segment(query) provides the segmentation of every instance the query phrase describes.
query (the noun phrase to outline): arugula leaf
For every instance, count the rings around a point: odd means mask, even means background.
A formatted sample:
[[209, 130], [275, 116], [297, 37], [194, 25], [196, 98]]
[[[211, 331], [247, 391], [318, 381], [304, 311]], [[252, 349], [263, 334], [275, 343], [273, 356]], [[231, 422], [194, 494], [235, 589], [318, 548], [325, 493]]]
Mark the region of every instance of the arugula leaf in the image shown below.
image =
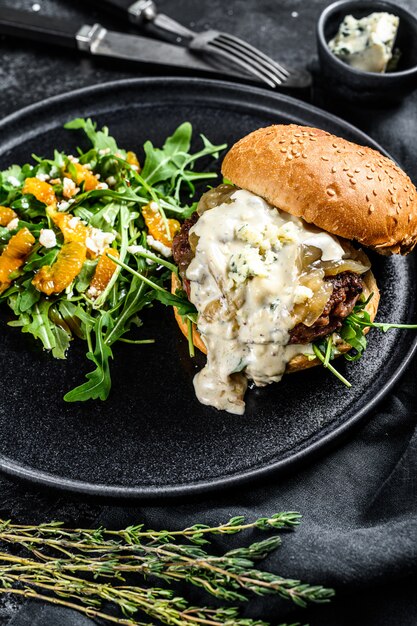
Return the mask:
[[86, 375], [87, 381], [69, 392], [63, 397], [66, 402], [77, 402], [92, 399], [106, 400], [110, 392], [111, 385], [111, 381], [109, 361], [113, 356], [112, 351], [109, 345], [105, 343], [103, 331], [103, 326], [107, 326], [110, 322], [110, 316], [106, 313], [102, 313], [96, 322], [93, 330], [96, 341], [94, 352], [90, 350], [86, 356], [96, 366], [94, 370]]
[[192, 127], [189, 122], [185, 122], [176, 129], [172, 136], [168, 137], [161, 149], [155, 148], [149, 140], [145, 142], [144, 147], [146, 158], [141, 174], [144, 180], [150, 185], [154, 185], [159, 182], [171, 179], [176, 174], [187, 158], [187, 154], [190, 146], [192, 131]]
[[165, 291], [155, 291], [154, 298], [162, 303], [167, 306], [172, 306], [177, 308], [179, 314], [184, 317], [189, 317], [192, 321], [196, 321], [197, 310], [193, 304], [189, 300], [184, 292], [178, 290], [175, 294]]
[[108, 128], [104, 127], [99, 131], [96, 130], [97, 126], [90, 118], [86, 119], [81, 118], [77, 118], [65, 124], [64, 128], [73, 130], [78, 129], [83, 129], [96, 150], [108, 150], [112, 152], [123, 152], [118, 147], [115, 139], [108, 134]]
[[21, 327], [22, 333], [30, 333], [35, 339], [39, 339], [46, 350], [51, 350], [54, 357], [58, 359], [65, 359], [66, 355], [66, 351], [69, 346], [70, 336], [55, 325], [49, 318], [49, 312], [52, 302], [45, 300], [41, 300], [33, 305], [29, 311], [19, 314], [19, 319], [8, 323], [11, 327]]

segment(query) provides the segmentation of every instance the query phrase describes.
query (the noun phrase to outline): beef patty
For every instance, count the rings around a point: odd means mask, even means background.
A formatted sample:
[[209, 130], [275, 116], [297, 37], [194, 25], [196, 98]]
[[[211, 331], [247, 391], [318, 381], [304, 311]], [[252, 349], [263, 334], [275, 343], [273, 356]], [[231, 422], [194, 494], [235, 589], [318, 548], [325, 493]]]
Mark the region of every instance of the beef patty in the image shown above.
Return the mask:
[[[351, 312], [363, 290], [363, 281], [360, 275], [349, 271], [345, 271], [334, 276], [328, 276], [324, 280], [333, 284], [333, 290], [320, 316], [311, 327], [301, 323], [297, 324], [290, 332], [290, 344], [308, 344], [319, 338], [324, 337], [341, 328], [343, 321]], [[185, 220], [180, 230], [174, 238], [172, 249], [174, 260], [179, 269], [184, 289], [189, 297], [190, 294], [190, 284], [185, 273], [194, 256], [189, 243], [189, 232], [200, 217], [196, 211], [189, 219]]]

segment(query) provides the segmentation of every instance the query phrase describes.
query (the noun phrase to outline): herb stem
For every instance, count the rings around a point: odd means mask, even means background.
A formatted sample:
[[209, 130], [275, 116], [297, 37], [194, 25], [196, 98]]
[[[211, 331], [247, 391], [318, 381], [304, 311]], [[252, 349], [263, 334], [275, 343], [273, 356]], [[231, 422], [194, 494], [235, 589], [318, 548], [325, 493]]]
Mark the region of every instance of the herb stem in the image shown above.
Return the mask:
[[341, 374], [332, 366], [330, 362], [326, 365], [325, 364], [325, 357], [318, 347], [313, 343], [312, 346], [313, 346], [313, 350], [317, 358], [322, 362], [324, 366], [332, 372], [346, 387], [351, 388], [351, 383]]
[[170, 293], [166, 289], [151, 280], [135, 270], [119, 259], [108, 253], [107, 252], [107, 256], [122, 268], [138, 278], [140, 280], [148, 285], [154, 289], [166, 293]]

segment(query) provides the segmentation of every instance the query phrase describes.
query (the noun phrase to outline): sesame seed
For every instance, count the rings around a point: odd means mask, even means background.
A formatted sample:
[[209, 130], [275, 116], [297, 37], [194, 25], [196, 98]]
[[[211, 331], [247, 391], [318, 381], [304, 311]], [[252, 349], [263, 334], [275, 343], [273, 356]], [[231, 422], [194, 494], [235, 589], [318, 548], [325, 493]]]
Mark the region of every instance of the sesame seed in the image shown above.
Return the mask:
[[360, 170], [361, 169], [357, 168], [353, 171], [356, 173], [360, 173]]
[[411, 222], [412, 217], [410, 213], [408, 216], [408, 222]]
[[392, 194], [394, 193], [392, 189], [388, 188], [388, 191], [390, 195], [394, 195]]
[[336, 169], [334, 165], [331, 170], [332, 173], [336, 173]]
[[283, 153], [286, 153], [287, 151], [287, 149], [286, 148], [282, 148], [279, 150]]
[[359, 150], [358, 149], [358, 153], [360, 156], [364, 156], [365, 153], [363, 151]]
[[366, 201], [369, 202], [370, 200], [370, 198], [368, 194], [366, 194]]
[[336, 193], [332, 188], [328, 188], [327, 190], [327, 194], [330, 196], [334, 196]]
[[373, 195], [376, 196], [377, 196], [377, 193], [375, 189], [373, 189]]
[[373, 176], [368, 175], [365, 177], [369, 180], [373, 180]]
[[324, 161], [329, 161], [329, 158], [327, 157], [321, 156], [321, 159]]
[[354, 185], [357, 183], [356, 179], [352, 177], [351, 179], [350, 177], [350, 183]]
[[292, 160], [293, 158], [294, 157], [290, 154], [288, 154], [287, 157], [288, 160]]
[[375, 208], [373, 204], [370, 204], [369, 209], [369, 213], [372, 213], [373, 212]]

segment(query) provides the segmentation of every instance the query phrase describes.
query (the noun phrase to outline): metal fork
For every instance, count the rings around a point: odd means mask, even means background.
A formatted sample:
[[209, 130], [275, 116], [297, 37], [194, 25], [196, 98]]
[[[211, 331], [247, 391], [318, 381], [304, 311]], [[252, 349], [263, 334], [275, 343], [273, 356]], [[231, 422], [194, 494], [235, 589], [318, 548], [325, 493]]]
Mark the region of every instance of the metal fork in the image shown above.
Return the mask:
[[191, 30], [164, 14], [158, 12], [154, 0], [139, 0], [131, 5], [128, 10], [130, 19], [134, 24], [152, 24], [163, 35], [172, 35], [188, 40], [187, 44], [190, 49], [206, 53], [214, 54], [238, 66], [248, 73], [255, 76], [273, 88], [284, 84], [291, 75], [290, 71], [253, 46], [234, 36], [220, 31], [210, 30], [199, 33]]

